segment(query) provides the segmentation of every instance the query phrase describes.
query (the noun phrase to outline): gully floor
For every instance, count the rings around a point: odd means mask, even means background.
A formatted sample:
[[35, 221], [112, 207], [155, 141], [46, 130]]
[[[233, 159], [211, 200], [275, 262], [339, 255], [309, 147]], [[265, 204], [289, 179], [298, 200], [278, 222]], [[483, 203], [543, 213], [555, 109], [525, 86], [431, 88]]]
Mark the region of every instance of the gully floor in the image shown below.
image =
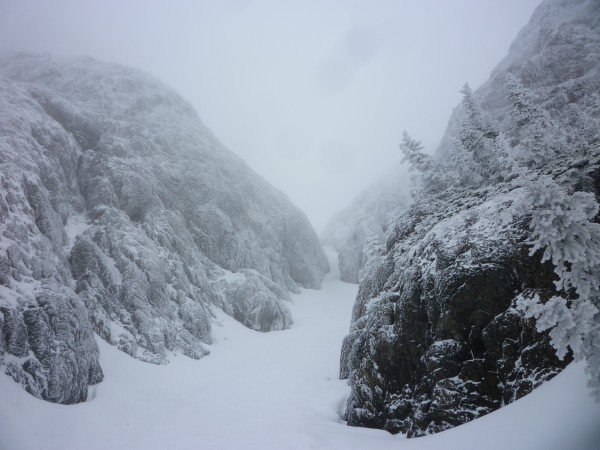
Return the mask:
[[215, 342], [211, 347], [211, 355], [199, 361], [173, 354], [169, 366], [157, 366], [136, 361], [99, 339], [105, 381], [90, 389], [89, 402], [72, 406], [55, 405], [33, 398], [6, 376], [0, 374], [0, 450], [139, 449], [149, 450], [218, 449], [236, 450], [265, 449], [542, 449], [592, 450], [600, 441], [600, 407], [588, 397], [582, 365], [573, 365], [529, 396], [483, 418], [440, 434], [409, 440], [383, 431], [349, 427], [339, 418], [350, 388], [338, 378], [339, 353], [343, 337], [347, 333], [357, 286], [339, 281], [335, 254], [330, 251], [331, 271], [320, 290], [305, 290], [294, 296], [291, 308], [295, 323], [290, 330], [263, 334], [249, 330], [219, 311], [215, 311], [222, 326], [214, 325]]

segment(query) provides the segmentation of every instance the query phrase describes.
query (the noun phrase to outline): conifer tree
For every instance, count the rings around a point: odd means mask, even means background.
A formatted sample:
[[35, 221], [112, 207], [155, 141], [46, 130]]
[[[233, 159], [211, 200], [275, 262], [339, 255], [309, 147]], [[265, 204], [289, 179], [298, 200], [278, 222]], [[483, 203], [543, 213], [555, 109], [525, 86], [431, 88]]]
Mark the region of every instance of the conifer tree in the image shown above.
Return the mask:
[[544, 302], [536, 295], [518, 298], [517, 306], [529, 317], [535, 317], [538, 331], [550, 330], [549, 335], [559, 358], [563, 359], [570, 349], [576, 360], [587, 360], [586, 370], [590, 378], [589, 385], [600, 402], [600, 293], [600, 224], [594, 222], [600, 208], [593, 193], [585, 192], [569, 193], [566, 187], [560, 185], [547, 175], [534, 180], [529, 180], [526, 189], [531, 211], [532, 246], [530, 254], [543, 249], [542, 261], [550, 260], [555, 268], [557, 294]]
[[541, 167], [547, 164], [557, 153], [557, 144], [560, 140], [555, 133], [556, 128], [553, 124], [547, 111], [539, 106], [532, 91], [523, 86], [513, 74], [507, 74], [505, 82], [511, 107], [508, 118], [510, 130], [516, 142], [514, 149], [515, 159], [529, 167]]
[[402, 163], [409, 163], [409, 170], [419, 172], [420, 176], [420, 184], [419, 188], [426, 192], [433, 192], [441, 190], [448, 186], [448, 181], [439, 163], [430, 155], [423, 152], [424, 148], [420, 141], [415, 140], [404, 130], [400, 148], [403, 154]]
[[402, 141], [400, 145], [400, 148], [403, 154], [402, 163], [408, 162], [410, 170], [416, 170], [420, 172], [425, 172], [431, 170], [432, 166], [432, 159], [430, 155], [423, 153], [424, 148], [419, 141], [414, 140], [405, 130], [402, 136]]
[[504, 139], [499, 139], [501, 133], [498, 128], [493, 125], [492, 121], [487, 114], [483, 112], [479, 104], [475, 98], [469, 85], [465, 84], [460, 91], [463, 95], [461, 114], [450, 157], [456, 171], [459, 183], [468, 186], [475, 187], [494, 183], [502, 180], [510, 169], [510, 165], [504, 145]]

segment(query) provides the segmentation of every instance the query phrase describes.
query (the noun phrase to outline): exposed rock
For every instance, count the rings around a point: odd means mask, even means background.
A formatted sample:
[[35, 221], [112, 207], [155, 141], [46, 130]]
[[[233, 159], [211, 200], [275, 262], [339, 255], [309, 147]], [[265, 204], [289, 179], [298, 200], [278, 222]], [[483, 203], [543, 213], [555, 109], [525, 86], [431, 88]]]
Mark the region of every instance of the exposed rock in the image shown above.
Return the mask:
[[[554, 291], [554, 273], [551, 264], [541, 264], [539, 253], [530, 258], [525, 240], [527, 234], [508, 212], [510, 205], [506, 194], [495, 198], [444, 218], [427, 217], [428, 221], [417, 224], [416, 229], [406, 236], [401, 226], [391, 235], [388, 244], [389, 252], [361, 284], [354, 311], [353, 324], [342, 350], [341, 377], [349, 377], [353, 392], [348, 402], [347, 419], [349, 424], [382, 428], [394, 433], [401, 432], [414, 436], [440, 431], [476, 418], [524, 395], [559, 372], [571, 359], [559, 360], [547, 337], [536, 332], [533, 320], [526, 320], [513, 309], [516, 294], [527, 290], [550, 294]], [[407, 219], [420, 215], [415, 205], [406, 215]]]
[[[528, 214], [513, 207], [526, 188], [516, 179], [508, 179], [490, 186], [477, 188], [455, 186], [430, 197], [427, 203], [415, 204], [397, 220], [387, 235], [386, 246], [366, 267], [355, 304], [350, 332], [343, 344], [341, 358], [341, 378], [348, 377], [352, 389], [346, 412], [349, 425], [383, 428], [391, 432], [419, 436], [456, 426], [492, 411], [525, 395], [569, 364], [571, 356], [560, 361], [546, 333], [537, 333], [533, 319], [527, 320], [514, 308], [517, 295], [536, 292], [544, 301], [556, 293], [554, 268], [550, 262], [542, 263], [540, 251], [530, 257], [531, 233]], [[534, 92], [539, 105], [549, 113], [557, 136], [556, 148], [547, 151], [563, 151], [552, 155], [552, 163], [542, 168], [531, 168], [531, 176], [543, 173], [574, 190], [594, 192], [599, 198], [600, 143], [600, 112], [597, 94], [600, 84], [599, 59], [594, 57], [600, 52], [600, 10], [593, 0], [547, 0], [542, 4], [512, 46], [508, 57], [493, 71], [491, 79], [474, 94], [484, 109], [516, 146], [519, 137], [505, 119], [509, 103], [504, 83], [508, 71]], [[437, 154], [442, 159], [446, 156], [458, 124], [454, 117]]]
[[290, 327], [293, 321], [288, 309], [281, 303], [280, 299], [290, 300], [289, 294], [274, 283], [254, 270], [244, 270], [226, 277], [225, 294], [231, 307], [231, 315], [246, 326], [259, 331], [282, 330]]

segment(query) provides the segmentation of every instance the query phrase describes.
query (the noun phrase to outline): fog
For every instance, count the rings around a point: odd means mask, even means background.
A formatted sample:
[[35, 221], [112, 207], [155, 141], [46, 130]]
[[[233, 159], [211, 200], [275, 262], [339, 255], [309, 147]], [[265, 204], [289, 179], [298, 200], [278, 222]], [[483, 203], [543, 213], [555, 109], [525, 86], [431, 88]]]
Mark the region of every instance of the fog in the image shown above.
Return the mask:
[[382, 176], [407, 176], [400, 167], [399, 143], [404, 128], [432, 151], [440, 140], [453, 107], [460, 101], [459, 89], [466, 82], [477, 88], [508, 50], [519, 29], [525, 25], [539, 0], [283, 1], [153, 1], [0, 0], [0, 51], [45, 51], [63, 56], [86, 55], [143, 69], [173, 87], [194, 105], [203, 121], [222, 142], [305, 211], [318, 232], [332, 215], [344, 207], [362, 190]]

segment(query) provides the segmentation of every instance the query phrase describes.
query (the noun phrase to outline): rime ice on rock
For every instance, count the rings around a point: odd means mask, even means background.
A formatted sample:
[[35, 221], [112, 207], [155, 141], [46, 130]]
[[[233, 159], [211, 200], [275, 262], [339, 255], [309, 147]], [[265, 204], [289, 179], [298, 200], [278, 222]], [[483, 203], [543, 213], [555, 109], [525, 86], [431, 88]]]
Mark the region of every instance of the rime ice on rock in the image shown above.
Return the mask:
[[[198, 358], [208, 354], [204, 344], [211, 343], [211, 306], [221, 307], [247, 326], [262, 331], [279, 330], [293, 323], [285, 302], [299, 287], [318, 288], [329, 264], [305, 215], [220, 143], [202, 123], [190, 105], [156, 79], [138, 71], [85, 58], [63, 59], [45, 55], [17, 54], [0, 60], [0, 365], [35, 396], [68, 404], [85, 400], [88, 386], [102, 379], [94, 333], [127, 353], [148, 362], [165, 363], [171, 351]], [[227, 274], [241, 274], [229, 284]]]

